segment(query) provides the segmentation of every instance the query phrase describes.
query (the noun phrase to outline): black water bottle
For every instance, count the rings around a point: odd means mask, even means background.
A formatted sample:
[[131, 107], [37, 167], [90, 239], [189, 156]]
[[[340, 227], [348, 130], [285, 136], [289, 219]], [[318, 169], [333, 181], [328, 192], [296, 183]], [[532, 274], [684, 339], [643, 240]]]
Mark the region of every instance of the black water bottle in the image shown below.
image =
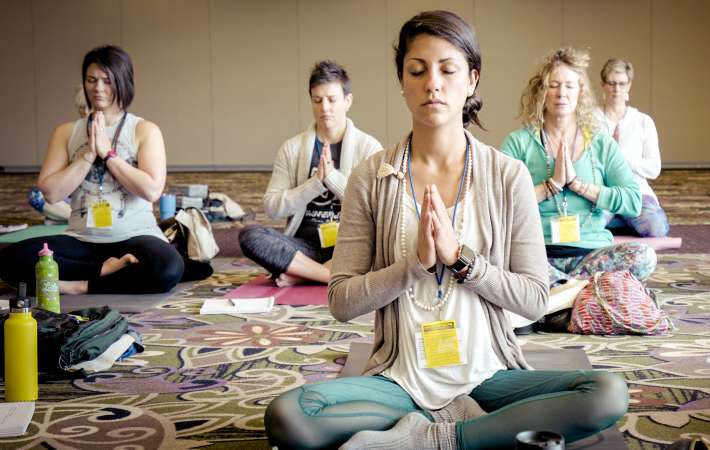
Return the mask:
[[516, 434], [515, 450], [537, 450], [541, 449], [550, 450], [565, 450], [565, 441], [563, 436], [554, 432], [544, 431], [524, 431]]

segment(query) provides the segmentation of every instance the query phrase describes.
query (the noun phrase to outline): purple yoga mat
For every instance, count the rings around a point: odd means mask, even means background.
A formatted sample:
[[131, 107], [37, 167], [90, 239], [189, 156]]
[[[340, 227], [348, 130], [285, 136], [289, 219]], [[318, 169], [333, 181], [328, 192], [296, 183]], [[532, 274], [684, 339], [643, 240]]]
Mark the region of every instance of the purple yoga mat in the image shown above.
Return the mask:
[[631, 236], [614, 236], [614, 243], [617, 244], [627, 242], [636, 242], [645, 244], [656, 250], [676, 249], [682, 247], [682, 238], [676, 237], [646, 238]]
[[327, 285], [299, 285], [282, 288], [275, 285], [273, 281], [266, 276], [260, 276], [245, 284], [228, 292], [224, 297], [227, 298], [252, 298], [274, 296], [276, 304], [297, 306], [302, 305], [328, 305], [327, 290]]

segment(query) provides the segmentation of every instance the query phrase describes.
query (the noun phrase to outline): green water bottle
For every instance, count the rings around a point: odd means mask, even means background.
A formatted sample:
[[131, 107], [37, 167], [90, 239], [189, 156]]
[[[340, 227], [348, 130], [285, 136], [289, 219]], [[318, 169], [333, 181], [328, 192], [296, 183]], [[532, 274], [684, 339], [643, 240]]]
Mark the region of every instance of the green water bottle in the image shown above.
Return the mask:
[[11, 312], [4, 324], [4, 353], [5, 401], [10, 402], [18, 402], [35, 401], [38, 397], [38, 368], [37, 323], [29, 311], [29, 300], [26, 296], [26, 283], [20, 283], [17, 296], [10, 301]]
[[53, 253], [48, 247], [46, 242], [43, 248], [38, 254], [40, 258], [35, 267], [37, 304], [39, 308], [56, 313], [60, 313], [60, 303], [59, 282], [58, 265], [53, 258]]

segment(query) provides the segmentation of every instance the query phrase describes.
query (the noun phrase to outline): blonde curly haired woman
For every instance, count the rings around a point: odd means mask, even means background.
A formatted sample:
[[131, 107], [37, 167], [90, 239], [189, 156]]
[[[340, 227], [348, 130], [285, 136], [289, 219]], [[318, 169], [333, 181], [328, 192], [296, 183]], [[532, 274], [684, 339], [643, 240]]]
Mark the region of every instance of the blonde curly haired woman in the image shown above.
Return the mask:
[[641, 194], [638, 185], [615, 140], [606, 133], [600, 132], [594, 114], [596, 106], [587, 73], [590, 57], [588, 53], [567, 46], [550, 53], [530, 80], [521, 97], [520, 116], [524, 126], [507, 136], [501, 148], [504, 153], [524, 162], [532, 176], [541, 217], [552, 283], [571, 277], [587, 278], [600, 271], [629, 270], [640, 280], [646, 279], [655, 269], [656, 255], [653, 249], [643, 244], [633, 243], [613, 245], [613, 236], [606, 228], [605, 211], [626, 216], [638, 216], [641, 211]]

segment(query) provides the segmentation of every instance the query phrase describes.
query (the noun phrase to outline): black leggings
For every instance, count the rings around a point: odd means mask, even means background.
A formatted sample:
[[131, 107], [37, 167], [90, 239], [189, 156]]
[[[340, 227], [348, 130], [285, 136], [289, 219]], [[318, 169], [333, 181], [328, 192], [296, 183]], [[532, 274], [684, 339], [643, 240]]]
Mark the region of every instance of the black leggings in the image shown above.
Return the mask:
[[[46, 242], [54, 253], [53, 257], [59, 266], [59, 279], [63, 281], [88, 280], [88, 293], [135, 294], [146, 294], [167, 292], [179, 282], [184, 270], [184, 263], [179, 253], [165, 241], [153, 236], [139, 236], [115, 243], [88, 243], [66, 235], [33, 238], [18, 242], [0, 250], [0, 279], [14, 286], [23, 281], [27, 283], [29, 293], [33, 294], [35, 290], [35, 265], [38, 260], [38, 253]], [[134, 255], [138, 261], [106, 276], [100, 276], [102, 264], [110, 257], [119, 258], [128, 253]]]

